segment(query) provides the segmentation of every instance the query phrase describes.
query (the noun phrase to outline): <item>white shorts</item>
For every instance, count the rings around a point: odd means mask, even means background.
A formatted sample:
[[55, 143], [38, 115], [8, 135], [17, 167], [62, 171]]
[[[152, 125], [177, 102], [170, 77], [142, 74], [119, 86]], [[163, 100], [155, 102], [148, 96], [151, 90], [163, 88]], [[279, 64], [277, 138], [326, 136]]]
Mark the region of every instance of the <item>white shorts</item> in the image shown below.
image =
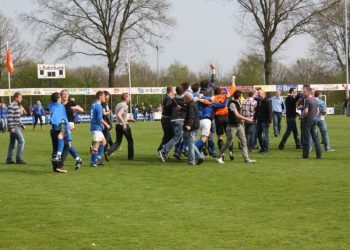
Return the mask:
[[102, 132], [100, 131], [93, 131], [91, 132], [92, 136], [92, 141], [95, 142], [100, 142], [104, 140], [105, 138]]
[[202, 136], [206, 136], [209, 137], [211, 129], [211, 127], [212, 123], [210, 119], [203, 119], [201, 120], [200, 121], [200, 126], [201, 134]]
[[69, 122], [69, 124], [70, 130], [74, 130], [75, 126], [75, 123], [73, 122]]

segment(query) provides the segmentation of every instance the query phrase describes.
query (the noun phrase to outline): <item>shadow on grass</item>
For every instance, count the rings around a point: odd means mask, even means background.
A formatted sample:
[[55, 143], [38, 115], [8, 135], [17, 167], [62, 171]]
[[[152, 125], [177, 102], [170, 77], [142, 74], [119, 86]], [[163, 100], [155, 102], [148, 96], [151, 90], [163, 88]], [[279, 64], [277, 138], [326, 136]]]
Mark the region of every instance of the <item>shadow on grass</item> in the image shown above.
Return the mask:
[[52, 173], [52, 169], [50, 168], [44, 170], [41, 168], [36, 168], [25, 166], [18, 166], [8, 167], [7, 164], [5, 168], [1, 168], [6, 164], [0, 164], [1, 169], [0, 170], [1, 173], [16, 173], [32, 175], [37, 175], [50, 174]]

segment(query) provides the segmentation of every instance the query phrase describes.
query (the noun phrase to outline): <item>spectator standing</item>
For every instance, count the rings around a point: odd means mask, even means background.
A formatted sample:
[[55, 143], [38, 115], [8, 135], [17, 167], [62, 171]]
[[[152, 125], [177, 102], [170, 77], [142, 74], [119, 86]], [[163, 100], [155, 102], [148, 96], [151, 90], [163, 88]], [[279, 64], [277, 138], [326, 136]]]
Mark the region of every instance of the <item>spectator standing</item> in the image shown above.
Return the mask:
[[303, 148], [303, 152], [302, 159], [308, 159], [309, 157], [311, 142], [310, 137], [315, 145], [316, 152], [316, 156], [318, 159], [322, 158], [322, 153], [320, 144], [319, 139], [317, 133], [317, 117], [319, 113], [319, 105], [317, 100], [312, 94], [312, 89], [308, 86], [303, 88], [304, 100], [304, 109], [302, 115], [302, 126]]
[[147, 112], [147, 111], [145, 103], [141, 103], [141, 111], [143, 115], [143, 120], [145, 123]]
[[256, 142], [256, 122], [255, 124], [254, 118], [257, 106], [257, 101], [255, 100], [256, 92], [257, 91], [253, 90], [248, 93], [248, 97], [243, 103], [241, 109], [242, 116], [243, 116], [252, 120], [253, 121], [244, 121], [245, 133], [246, 138], [247, 142], [248, 151], [252, 152], [255, 148]]
[[7, 112], [8, 110], [5, 103], [0, 103], [0, 131], [3, 133], [5, 133], [7, 129]]
[[332, 152], [335, 150], [334, 149], [330, 147], [328, 130], [327, 125], [325, 119], [325, 117], [327, 113], [327, 108], [325, 102], [319, 98], [321, 96], [321, 92], [316, 90], [314, 95], [318, 103], [319, 111], [319, 113], [317, 117], [317, 126], [320, 130], [321, 135], [324, 146], [326, 152]]
[[42, 117], [45, 116], [45, 112], [44, 108], [41, 103], [40, 100], [37, 100], [35, 105], [32, 108], [32, 113], [34, 121], [33, 128], [34, 131], [37, 124], [39, 120], [40, 122], [41, 130], [42, 132], [43, 125], [43, 121]]
[[294, 87], [289, 90], [289, 94], [285, 101], [286, 111], [286, 120], [287, 126], [286, 131], [279, 145], [279, 150], [283, 150], [288, 139], [291, 133], [293, 132], [295, 144], [297, 149], [301, 149], [302, 148], [301, 141], [299, 137], [296, 121], [298, 114], [296, 111], [297, 109], [297, 104], [299, 100], [299, 96], [296, 91]]
[[[27, 164], [22, 158], [25, 142], [24, 138], [21, 132], [21, 128], [25, 131], [25, 127], [21, 121], [20, 107], [22, 100], [22, 96], [20, 93], [16, 92], [13, 97], [13, 101], [8, 107], [7, 122], [8, 120], [8, 127], [10, 134], [10, 139], [7, 156], [6, 164]], [[13, 152], [16, 146], [17, 143], [17, 148], [16, 161], [13, 161]]]
[[138, 118], [137, 119], [138, 113], [138, 106], [134, 103], [132, 106], [132, 112], [133, 118], [136, 122]]
[[281, 127], [282, 115], [285, 109], [285, 106], [283, 98], [281, 96], [281, 91], [276, 91], [275, 96], [271, 98], [272, 110], [273, 119], [274, 131], [274, 136], [277, 137], [279, 136], [281, 129]]
[[150, 121], [154, 122], [154, 116], [155, 110], [153, 106], [151, 105], [149, 105], [149, 107], [148, 112], [150, 117]]

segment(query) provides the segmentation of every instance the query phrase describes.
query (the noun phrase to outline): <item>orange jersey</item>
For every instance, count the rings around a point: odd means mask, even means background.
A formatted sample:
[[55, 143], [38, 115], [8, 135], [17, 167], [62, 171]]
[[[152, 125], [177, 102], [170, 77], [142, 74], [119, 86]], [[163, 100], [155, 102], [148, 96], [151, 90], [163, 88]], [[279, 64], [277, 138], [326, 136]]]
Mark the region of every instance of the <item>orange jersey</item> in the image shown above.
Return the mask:
[[[219, 108], [214, 110], [215, 117], [216, 116], [224, 116], [228, 115], [228, 107], [223, 107], [225, 108]], [[220, 95], [216, 95], [213, 100], [214, 102], [225, 103], [225, 102], [227, 98], [227, 94], [225, 93], [221, 93]], [[231, 96], [233, 95], [236, 90], [236, 87], [228, 87], [228, 95]]]

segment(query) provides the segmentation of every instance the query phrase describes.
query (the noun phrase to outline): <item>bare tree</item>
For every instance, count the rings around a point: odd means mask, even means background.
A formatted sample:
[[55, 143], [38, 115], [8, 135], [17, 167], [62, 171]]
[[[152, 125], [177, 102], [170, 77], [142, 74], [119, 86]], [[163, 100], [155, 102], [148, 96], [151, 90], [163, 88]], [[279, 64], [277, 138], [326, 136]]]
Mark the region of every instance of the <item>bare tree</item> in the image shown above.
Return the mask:
[[316, 84], [327, 84], [331, 80], [332, 76], [331, 72], [328, 72], [325, 67], [323, 67], [313, 60], [311, 59], [299, 59], [296, 63], [291, 66], [291, 70], [290, 71], [291, 75], [290, 78], [291, 78], [293, 82], [303, 83]]
[[19, 34], [20, 34], [14, 24], [14, 21], [11, 19], [2, 14], [1, 10], [0, 13], [0, 82], [3, 70], [5, 66], [5, 56], [7, 43], [8, 41], [10, 46], [13, 62], [15, 64], [19, 61], [20, 61], [25, 58], [26, 52], [26, 45], [21, 38]]
[[[271, 81], [273, 57], [290, 38], [305, 32], [306, 28], [315, 17], [324, 11], [335, 5], [340, 0], [237, 0], [239, 4], [248, 18], [249, 25], [255, 28], [249, 30], [248, 34], [263, 47], [264, 53], [265, 84], [271, 84]], [[252, 21], [256, 25], [251, 25]]]
[[73, 56], [79, 54], [90, 56], [100, 56], [106, 58], [109, 72], [109, 86], [113, 86], [115, 82], [115, 75], [118, 64], [127, 43], [139, 48], [145, 43], [149, 44], [153, 46], [158, 43], [160, 39], [165, 37], [165, 33], [164, 28], [170, 27], [174, 25], [175, 21], [167, 15], [171, 4], [166, 0], [60, 0], [36, 0], [39, 10], [28, 14], [24, 14], [24, 18], [37, 30], [40, 30], [39, 36], [40, 41], [44, 41], [44, 51], [48, 51], [56, 48], [65, 51], [61, 58]]
[[290, 83], [294, 80], [291, 79], [291, 71], [288, 67], [283, 64], [276, 61], [273, 62], [273, 63], [271, 79], [275, 84], [281, 84]]
[[[318, 60], [323, 65], [331, 67], [335, 69], [341, 69], [343, 73], [345, 73], [346, 67], [346, 57], [349, 61], [349, 55], [346, 56], [345, 22], [344, 17], [344, 3], [338, 3], [337, 5], [321, 14], [316, 18], [311, 29], [310, 30], [310, 34], [314, 37], [315, 43], [312, 49]], [[347, 39], [350, 41], [349, 36]], [[349, 33], [350, 35], [350, 28]]]

